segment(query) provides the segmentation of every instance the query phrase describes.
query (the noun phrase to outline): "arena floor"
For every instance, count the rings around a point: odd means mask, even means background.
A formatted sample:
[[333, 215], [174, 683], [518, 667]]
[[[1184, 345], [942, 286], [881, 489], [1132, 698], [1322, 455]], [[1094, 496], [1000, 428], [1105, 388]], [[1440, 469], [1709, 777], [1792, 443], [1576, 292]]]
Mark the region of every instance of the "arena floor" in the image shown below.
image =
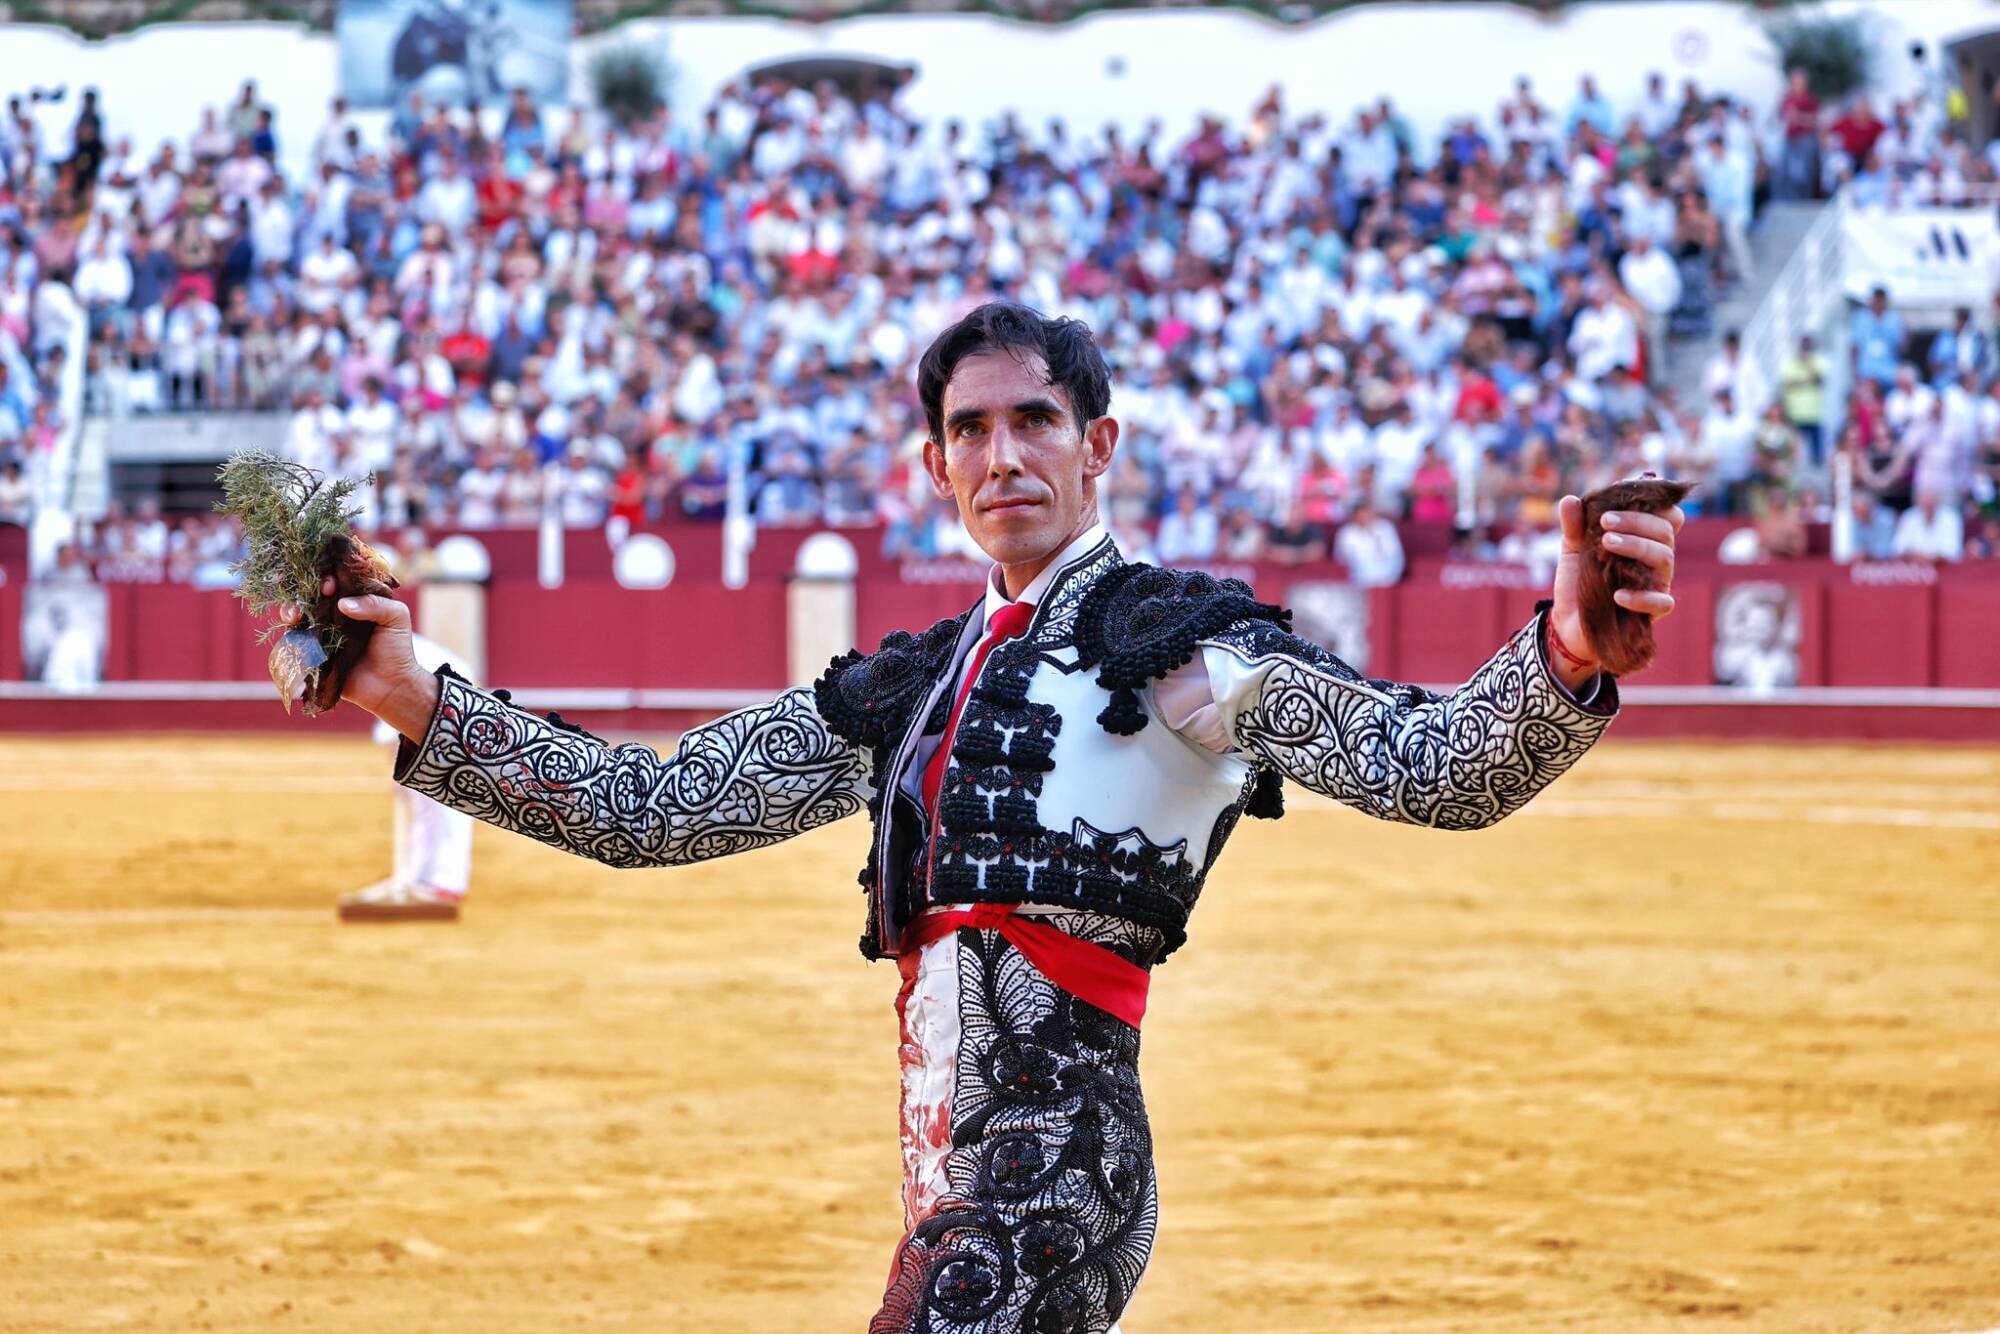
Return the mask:
[[[858, 821], [747, 858], [679, 871], [615, 873], [482, 829], [470, 911], [458, 926], [339, 927], [332, 899], [388, 869], [387, 753], [357, 741], [12, 740], [0, 751], [0, 1329], [860, 1331], [897, 1237], [893, 970], [859, 961]], [[1144, 1061], [1161, 1156], [1164, 1231], [1125, 1333], [1362, 1330], [1967, 1330], [2000, 1324], [2000, 750], [1612, 744], [1513, 821], [1469, 837], [1386, 826], [1296, 793], [1281, 825], [1247, 822], [1209, 885], [1190, 947], [1157, 977]]]

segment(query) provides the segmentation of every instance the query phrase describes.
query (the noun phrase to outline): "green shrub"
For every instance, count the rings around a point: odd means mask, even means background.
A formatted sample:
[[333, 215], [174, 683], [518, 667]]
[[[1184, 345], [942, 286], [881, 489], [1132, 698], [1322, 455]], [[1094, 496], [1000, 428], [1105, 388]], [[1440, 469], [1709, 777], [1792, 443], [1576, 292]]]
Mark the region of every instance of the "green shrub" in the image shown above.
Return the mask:
[[1874, 49], [1865, 30], [1865, 14], [1842, 17], [1815, 15], [1776, 20], [1765, 24], [1765, 31], [1784, 70], [1803, 69], [1812, 93], [1823, 101], [1838, 100], [1867, 87], [1871, 81]]
[[663, 104], [667, 71], [663, 59], [649, 48], [628, 42], [599, 51], [590, 62], [590, 76], [598, 105], [621, 126], [627, 127], [651, 117]]

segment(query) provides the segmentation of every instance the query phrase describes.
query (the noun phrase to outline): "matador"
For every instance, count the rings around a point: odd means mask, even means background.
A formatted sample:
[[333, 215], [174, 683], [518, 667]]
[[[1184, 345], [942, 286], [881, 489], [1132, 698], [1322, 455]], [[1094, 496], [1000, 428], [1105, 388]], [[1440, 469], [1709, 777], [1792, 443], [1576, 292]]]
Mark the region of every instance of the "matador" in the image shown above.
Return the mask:
[[[1137, 1065], [1151, 970], [1185, 942], [1191, 910], [1240, 816], [1278, 817], [1285, 779], [1379, 818], [1448, 830], [1482, 830], [1523, 806], [1595, 744], [1619, 709], [1617, 682], [1592, 659], [1578, 609], [1581, 502], [1562, 499], [1563, 551], [1551, 596], [1462, 687], [1445, 694], [1369, 678], [1288, 628], [1288, 614], [1235, 581], [1127, 561], [1097, 519], [1097, 490], [1119, 443], [1108, 367], [1087, 326], [997, 301], [973, 311], [935, 338], [918, 367], [928, 477], [994, 565], [982, 599], [959, 615], [835, 660], [817, 682], [687, 731], [670, 756], [636, 744], [613, 745], [409, 657], [407, 612], [391, 599], [356, 599], [342, 608], [379, 626], [345, 693], [403, 734], [395, 774], [404, 785], [496, 825], [616, 867], [674, 866], [768, 846], [866, 808], [874, 829], [864, 869], [863, 955], [898, 964], [905, 1223], [871, 1334], [1102, 1334], [1115, 1329], [1147, 1265], [1158, 1223], [1153, 1148]], [[1655, 570], [1654, 591], [1619, 590], [1619, 605], [1655, 618], [1669, 611], [1678, 511], [1609, 515], [1606, 542]]]

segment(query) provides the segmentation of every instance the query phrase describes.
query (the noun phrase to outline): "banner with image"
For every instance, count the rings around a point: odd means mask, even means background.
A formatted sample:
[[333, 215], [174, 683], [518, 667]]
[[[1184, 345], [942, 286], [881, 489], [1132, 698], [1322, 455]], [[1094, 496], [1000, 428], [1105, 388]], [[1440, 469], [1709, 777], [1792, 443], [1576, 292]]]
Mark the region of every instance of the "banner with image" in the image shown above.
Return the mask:
[[357, 108], [405, 108], [414, 93], [430, 104], [443, 103], [462, 107], [469, 99], [490, 106], [502, 104], [516, 88], [524, 88], [538, 105], [567, 100], [572, 11], [571, 0], [340, 0], [336, 17], [342, 94]]
[[1714, 683], [1735, 686], [1760, 695], [1799, 685], [1802, 614], [1796, 589], [1784, 583], [1756, 581], [1731, 584], [1722, 589], [1715, 602]]
[[1922, 208], [1892, 212], [1857, 209], [1848, 212], [1842, 228], [1844, 291], [1854, 300], [1865, 300], [1876, 286], [1886, 287], [1895, 305], [1966, 306], [1984, 312], [1991, 301], [2000, 255], [2000, 221], [1992, 208], [1960, 209]]
[[21, 644], [26, 679], [68, 692], [88, 691], [101, 681], [108, 634], [108, 600], [105, 588], [87, 580], [53, 580], [31, 581], [23, 589]]

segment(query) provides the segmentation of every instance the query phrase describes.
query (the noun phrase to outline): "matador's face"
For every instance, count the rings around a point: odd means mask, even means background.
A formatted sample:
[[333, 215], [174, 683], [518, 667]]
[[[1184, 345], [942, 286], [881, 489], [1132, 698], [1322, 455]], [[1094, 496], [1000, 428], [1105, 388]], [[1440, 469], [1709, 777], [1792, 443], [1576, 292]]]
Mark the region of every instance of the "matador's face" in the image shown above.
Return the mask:
[[1000, 566], [1027, 566], [1054, 554], [1096, 520], [1095, 480], [1109, 468], [1118, 435], [1118, 422], [1107, 416], [1079, 423], [1066, 389], [1049, 382], [1045, 363], [1038, 354], [1004, 349], [967, 357], [958, 363], [942, 397], [943, 440], [926, 442], [925, 462], [939, 495], [954, 500], [969, 535]]

